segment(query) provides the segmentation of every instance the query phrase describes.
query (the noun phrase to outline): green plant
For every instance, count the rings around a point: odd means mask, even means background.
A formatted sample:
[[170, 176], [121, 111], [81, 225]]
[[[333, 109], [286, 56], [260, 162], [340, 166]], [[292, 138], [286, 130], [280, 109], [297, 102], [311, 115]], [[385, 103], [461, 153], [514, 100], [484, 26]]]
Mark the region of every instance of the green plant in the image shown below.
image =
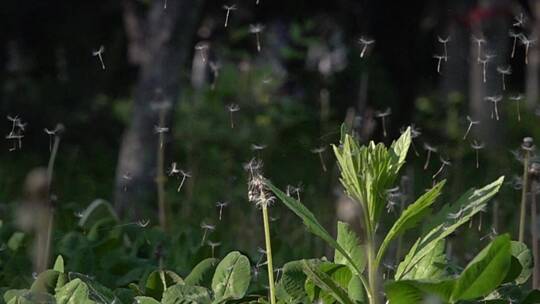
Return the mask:
[[420, 303], [427, 299], [433, 299], [438, 303], [463, 303], [471, 301], [491, 301], [495, 303], [511, 299], [526, 303], [534, 303], [536, 291], [527, 296], [522, 288], [531, 273], [530, 252], [523, 243], [511, 241], [507, 234], [495, 238], [459, 273], [453, 274], [451, 270], [458, 268], [447, 260], [444, 253], [446, 238], [475, 215], [485, 209], [489, 200], [496, 195], [503, 182], [503, 176], [479, 189], [469, 189], [454, 204], [446, 205], [438, 212], [430, 216], [420, 236], [397, 267], [392, 279], [381, 284], [381, 264], [392, 241], [405, 232], [419, 226], [432, 212], [432, 207], [444, 187], [445, 181], [439, 182], [404, 210], [379, 243], [376, 234], [381, 215], [386, 205], [387, 189], [392, 187], [405, 160], [411, 141], [411, 132], [410, 128], [388, 148], [381, 144], [370, 143], [366, 146], [360, 146], [357, 140], [346, 132], [343, 126], [340, 145], [333, 147], [341, 173], [341, 182], [348, 196], [360, 205], [362, 212], [363, 237], [361, 243], [347, 224], [338, 222], [337, 239], [333, 238], [309, 210], [298, 201], [284, 193], [266, 179], [266, 184], [285, 205], [301, 218], [308, 230], [322, 239], [336, 251], [332, 262], [322, 259], [296, 261], [285, 264], [283, 275], [278, 285], [278, 298], [284, 303], [309, 303], [318, 299], [325, 303], [382, 303], [383, 294], [390, 303]]

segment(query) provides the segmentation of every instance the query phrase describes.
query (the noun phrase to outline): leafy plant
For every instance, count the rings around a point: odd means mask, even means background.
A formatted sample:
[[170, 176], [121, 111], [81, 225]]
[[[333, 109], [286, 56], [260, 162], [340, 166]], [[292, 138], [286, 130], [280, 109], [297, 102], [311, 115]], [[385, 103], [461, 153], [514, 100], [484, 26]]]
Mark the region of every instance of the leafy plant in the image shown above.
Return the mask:
[[[347, 224], [338, 222], [337, 238], [333, 238], [308, 209], [297, 200], [280, 190], [269, 181], [264, 181], [282, 203], [299, 216], [309, 231], [322, 239], [335, 250], [333, 263], [323, 259], [289, 262], [284, 267], [284, 273], [278, 285], [278, 298], [284, 303], [310, 303], [315, 300], [320, 300], [324, 303], [364, 303], [375, 304], [382, 303], [384, 296], [391, 303], [421, 303], [430, 299], [438, 303], [457, 303], [475, 301], [506, 301], [510, 299], [524, 303], [534, 303], [537, 292], [526, 294], [523, 285], [530, 275], [530, 252], [523, 243], [511, 241], [507, 234], [496, 237], [457, 275], [453, 275], [447, 270], [455, 267], [446, 258], [444, 251], [446, 238], [487, 206], [489, 200], [496, 195], [504, 180], [504, 176], [481, 188], [468, 190], [452, 205], [447, 204], [438, 212], [432, 215], [432, 207], [445, 185], [445, 180], [436, 184], [405, 209], [378, 243], [376, 235], [381, 215], [387, 203], [387, 190], [393, 186], [405, 161], [411, 141], [411, 131], [409, 127], [389, 148], [371, 141], [367, 146], [360, 146], [359, 142], [342, 127], [341, 143], [333, 147], [341, 174], [341, 182], [348, 196], [360, 205], [362, 213], [363, 237], [361, 242]], [[397, 267], [392, 280], [381, 281], [381, 264], [392, 241], [407, 231], [420, 226], [427, 218], [427, 222], [417, 240]]]

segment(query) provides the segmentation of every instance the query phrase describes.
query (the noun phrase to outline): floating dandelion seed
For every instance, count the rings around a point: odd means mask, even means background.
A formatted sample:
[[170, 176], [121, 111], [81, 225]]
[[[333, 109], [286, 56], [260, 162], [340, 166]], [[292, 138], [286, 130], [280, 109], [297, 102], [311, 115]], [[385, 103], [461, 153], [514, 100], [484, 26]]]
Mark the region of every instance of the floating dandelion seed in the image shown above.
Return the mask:
[[451, 165], [451, 161], [450, 163], [449, 159], [445, 159], [441, 156], [440, 155], [441, 166], [437, 172], [432, 176], [432, 179], [434, 179], [443, 171], [446, 166], [450, 166]]
[[216, 227], [214, 226], [216, 225], [207, 224], [203, 222], [200, 226], [203, 231], [203, 237], [201, 242], [201, 246], [203, 246], [205, 242], [207, 234], [210, 232], [214, 231]]
[[448, 58], [447, 45], [447, 44], [450, 40], [450, 36], [446, 37], [448, 38], [443, 38], [439, 36], [438, 37], [438, 42], [442, 44], [443, 44], [444, 52], [444, 58], [445, 62], [446, 62]]
[[164, 0], [164, 9], [167, 9], [167, 0]]
[[174, 161], [171, 165], [171, 167], [168, 171], [168, 175], [171, 176], [179, 174], [182, 171], [177, 167], [177, 163], [175, 162]]
[[528, 39], [524, 34], [520, 34], [520, 39], [521, 43], [525, 46], [525, 63], [527, 66], [528, 62], [528, 55], [530, 46], [536, 42], [536, 39]]
[[517, 120], [520, 121], [521, 121], [520, 106], [520, 102], [523, 98], [523, 95], [519, 94], [520, 95], [517, 95], [509, 97], [509, 99], [516, 102], [517, 108]]
[[311, 150], [311, 152], [315, 154], [318, 154], [321, 165], [324, 172], [328, 171], [327, 170], [324, 160], [323, 155], [322, 155], [326, 149], [326, 147], [318, 147]]
[[75, 217], [80, 219], [81, 218], [83, 217], [83, 212], [79, 211], [76, 211], [73, 213]]
[[61, 128], [58, 124], [54, 129], [50, 130], [46, 128], [44, 128], [44, 132], [49, 136], [49, 150], [52, 151], [53, 138], [54, 138], [61, 129]]
[[376, 117], [381, 118], [382, 122], [383, 132], [383, 136], [385, 137], [387, 136], [386, 123], [386, 117], [391, 115], [391, 108], [388, 108], [384, 111], [376, 111], [375, 114]]
[[478, 38], [473, 35], [472, 37], [474, 42], [477, 44], [477, 61], [479, 62], [481, 57], [482, 49], [482, 45], [486, 43], [486, 40], [483, 38], [482, 37]]
[[399, 187], [393, 187], [395, 188], [388, 189], [385, 191], [387, 199], [387, 206], [386, 204], [387, 213], [390, 213], [395, 211], [395, 207], [397, 206], [402, 195], [399, 191]]
[[238, 111], [240, 110], [240, 106], [237, 104], [231, 104], [227, 105], [227, 110], [228, 108], [230, 118], [230, 122], [231, 128], [234, 128], [234, 124], [233, 113]]
[[468, 127], [463, 137], [463, 140], [465, 140], [471, 130], [473, 126], [478, 124], [481, 122], [478, 120], [474, 120], [469, 116], [467, 114], [467, 120], [469, 123]]
[[286, 190], [286, 194], [290, 197], [294, 196], [292, 195], [295, 194], [296, 194], [297, 200], [300, 201], [300, 194], [302, 191], [302, 185], [300, 184], [296, 187], [291, 185], [287, 185]]
[[209, 44], [206, 42], [200, 42], [195, 45], [195, 49], [200, 55], [203, 63], [206, 63], [207, 61], [208, 56], [207, 55], [209, 47]]
[[485, 54], [483, 59], [480, 59], [478, 60], [481, 65], [482, 63], [482, 70], [483, 78], [483, 82], [486, 83], [487, 79], [486, 72], [488, 63], [496, 56], [494, 55]]
[[513, 40], [512, 47], [511, 58], [514, 58], [515, 54], [516, 47], [517, 41], [521, 36], [523, 34], [515, 32], [511, 30], [509, 30], [509, 35]]
[[484, 98], [487, 101], [492, 102], [493, 106], [493, 109], [491, 113], [491, 118], [493, 119], [495, 115], [495, 119], [498, 121], [499, 120], [498, 105], [499, 102], [502, 101], [503, 96], [501, 95], [497, 95], [495, 96], [488, 96]]
[[220, 246], [222, 244], [219, 242], [215, 242], [209, 241], [208, 240], [207, 245], [211, 247], [212, 258], [214, 258], [214, 256], [215, 248]]
[[524, 26], [525, 20], [525, 18], [522, 12], [519, 16], [515, 16], [513, 26], [516, 27], [520, 27]]
[[482, 241], [488, 238], [492, 240], [496, 237], [498, 233], [495, 228], [496, 227], [491, 227], [490, 230], [491, 231], [479, 239]]
[[98, 50], [94, 50], [92, 53], [93, 56], [97, 56], [101, 64], [102, 69], [105, 70], [106, 68], [104, 64], [103, 55], [103, 54], [105, 51], [105, 47], [102, 45], [101, 45]]
[[22, 122], [21, 118], [18, 117], [20, 116], [9, 116], [8, 114], [7, 118], [12, 124], [11, 130], [8, 135], [7, 134], [5, 138], [8, 140], [12, 140], [13, 142], [13, 147], [8, 150], [10, 151], [14, 151], [18, 149], [22, 149], [22, 140], [24, 137], [23, 131], [24, 132], [27, 124]]
[[228, 12], [226, 12], [226, 17], [224, 27], [226, 28], [228, 25], [229, 18], [230, 14], [230, 12], [237, 9], [237, 7], [234, 3], [233, 5], [224, 5], [223, 8], [224, 9]]
[[433, 58], [437, 59], [437, 73], [441, 74], [440, 73], [441, 67], [441, 63], [444, 58], [445, 63], [447, 61], [447, 57], [445, 56], [437, 55], [433, 55]]
[[159, 126], [155, 126], [154, 129], [155, 133], [160, 135], [160, 149], [163, 149], [163, 140], [161, 136], [169, 131], [169, 128], [167, 127]]
[[253, 24], [249, 26], [249, 29], [250, 33], [255, 34], [256, 38], [257, 47], [257, 51], [259, 52], [261, 51], [260, 34], [264, 29], [264, 26], [261, 24]]
[[214, 90], [216, 86], [217, 81], [219, 74], [219, 72], [221, 68], [221, 64], [217, 62], [209, 62], [209, 65], [213, 75], [213, 79], [211, 87], [212, 90]]
[[511, 75], [512, 71], [510, 66], [502, 67], [503, 66], [499, 66], [497, 67], [497, 71], [502, 77], [502, 87], [504, 92], [506, 90], [505, 77], [507, 75]]
[[150, 220], [148, 219], [142, 219], [138, 221], [137, 220], [136, 225], [139, 226], [141, 228], [145, 228], [150, 224]]
[[180, 174], [182, 175], [182, 179], [180, 184], [178, 188], [177, 187], [177, 192], [181, 192], [180, 191], [184, 183], [187, 178], [191, 178], [192, 177], [191, 173], [183, 170], [180, 170]]
[[219, 208], [219, 218], [220, 222], [222, 218], [222, 214], [223, 208], [224, 208], [228, 206], [228, 202], [217, 202], [216, 205], [217, 208]]
[[471, 144], [471, 148], [475, 151], [476, 165], [477, 170], [479, 167], [479, 150], [483, 149], [485, 146], [485, 144], [476, 140], [474, 140]]
[[428, 170], [426, 169], [428, 168], [432, 152], [433, 153], [437, 153], [438, 149], [436, 147], [429, 145], [431, 144], [425, 143], [424, 144], [424, 148], [427, 152], [426, 162], [425, 162], [424, 166], [424, 170]]
[[360, 37], [358, 41], [358, 42], [362, 47], [360, 55], [360, 58], [363, 58], [365, 55], [370, 45], [374, 44], [375, 42], [375, 40], [367, 37]]

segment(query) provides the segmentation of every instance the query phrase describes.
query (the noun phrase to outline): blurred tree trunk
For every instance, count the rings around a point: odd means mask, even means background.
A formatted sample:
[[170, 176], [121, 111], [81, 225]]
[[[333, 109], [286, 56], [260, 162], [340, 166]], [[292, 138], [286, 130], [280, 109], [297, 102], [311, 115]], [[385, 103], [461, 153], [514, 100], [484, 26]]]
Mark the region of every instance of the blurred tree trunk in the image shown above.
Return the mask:
[[[166, 9], [163, 1], [153, 1], [148, 5], [135, 0], [123, 0], [124, 25], [128, 39], [128, 54], [130, 62], [139, 66], [139, 75], [134, 94], [131, 122], [124, 134], [120, 149], [116, 175], [115, 204], [121, 215], [125, 215], [127, 209], [133, 212], [148, 203], [154, 201], [158, 137], [154, 130], [159, 122], [160, 111], [164, 111], [165, 119], [165, 127], [170, 127], [172, 111], [180, 93], [180, 78], [189, 73], [182, 73], [193, 47], [192, 40], [197, 28], [204, 0], [180, 0], [168, 1]], [[168, 103], [169, 107], [157, 109], [157, 103]]]
[[[534, 109], [538, 103], [539, 95], [539, 78], [540, 56], [540, 48], [537, 43], [532, 43], [529, 52], [527, 69], [526, 86], [526, 98], [527, 104], [530, 109]], [[531, 21], [531, 34], [529, 38], [535, 39], [539, 37], [540, 31], [540, 1], [531, 1], [531, 12], [534, 17]]]

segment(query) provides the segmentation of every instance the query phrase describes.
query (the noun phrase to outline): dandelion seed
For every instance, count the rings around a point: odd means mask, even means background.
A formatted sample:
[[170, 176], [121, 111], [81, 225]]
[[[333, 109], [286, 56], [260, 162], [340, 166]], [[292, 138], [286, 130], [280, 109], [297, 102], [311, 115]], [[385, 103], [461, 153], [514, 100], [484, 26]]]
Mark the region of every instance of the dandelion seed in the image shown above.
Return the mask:
[[482, 241], [487, 238], [491, 239], [492, 240], [496, 237], [498, 233], [497, 232], [495, 228], [493, 227], [491, 227], [490, 232], [485, 235], [479, 239]]
[[227, 110], [228, 108], [230, 118], [230, 122], [231, 128], [234, 128], [234, 123], [233, 114], [234, 112], [238, 112], [240, 110], [240, 106], [237, 104], [230, 104], [228, 105], [227, 106]]
[[200, 54], [202, 62], [205, 63], [207, 62], [207, 55], [209, 47], [209, 44], [206, 42], [200, 42], [195, 45], [195, 50]]
[[297, 187], [291, 185], [287, 185], [286, 190], [286, 194], [290, 197], [291, 197], [295, 194], [296, 194], [297, 200], [300, 201], [300, 192], [302, 192], [302, 187], [300, 183]]
[[217, 62], [209, 62], [209, 65], [213, 75], [213, 79], [211, 87], [212, 90], [214, 90], [216, 86], [217, 81], [219, 74], [219, 72], [221, 68], [221, 64]]
[[283, 271], [283, 267], [279, 268], [277, 268], [273, 271], [276, 273], [276, 277], [275, 280], [278, 281], [280, 276], [281, 273], [282, 275]]
[[447, 61], [448, 57], [447, 48], [447, 44], [450, 40], [450, 36], [446, 37], [448, 38], [443, 38], [439, 36], [438, 37], [438, 42], [443, 44], [444, 52], [444, 58], [445, 62]]
[[167, 0], [164, 0], [164, 10], [167, 9]]
[[479, 62], [481, 57], [482, 49], [482, 45], [486, 43], [486, 40], [483, 38], [482, 37], [478, 38], [473, 35], [472, 37], [473, 41], [477, 44], [477, 61]]
[[427, 143], [424, 143], [424, 150], [428, 151], [427, 152], [426, 162], [425, 162], [424, 166], [424, 170], [427, 170], [431, 158], [431, 154], [433, 153], [437, 153], [438, 149], [436, 147], [432, 146]]
[[13, 142], [13, 147], [8, 150], [10, 151], [14, 151], [18, 149], [22, 149], [22, 140], [24, 137], [24, 132], [27, 124], [22, 122], [22, 119], [18, 117], [20, 116], [15, 116], [13, 117], [8, 115], [7, 118], [12, 124], [11, 130], [8, 135], [6, 135], [5, 139], [10, 140]]
[[168, 176], [171, 176], [176, 175], [180, 173], [180, 169], [178, 169], [177, 164], [178, 163], [174, 162], [171, 164], [171, 168], [168, 171]]
[[79, 219], [83, 217], [83, 212], [79, 211], [75, 211], [77, 212], [74, 212], [74, 216], [77, 218], [79, 218]]
[[503, 66], [499, 66], [497, 67], [497, 71], [502, 77], [502, 87], [504, 92], [506, 90], [505, 77], [507, 75], [511, 75], [512, 71], [510, 66], [502, 67]]
[[476, 165], [477, 170], [479, 167], [479, 150], [483, 149], [485, 146], [485, 144], [476, 140], [474, 140], [471, 144], [471, 148], [475, 151]]
[[440, 156], [441, 166], [437, 172], [432, 176], [432, 179], [434, 179], [443, 171], [446, 166], [450, 166], [451, 164], [451, 162], [447, 159], [442, 158], [442, 156]]
[[486, 54], [483, 59], [480, 59], [478, 60], [481, 65], [482, 63], [482, 70], [483, 78], [483, 82], [486, 83], [487, 79], [486, 70], [487, 72], [487, 66], [490, 61], [496, 56], [494, 55], [492, 55]]
[[386, 204], [387, 213], [390, 213], [395, 211], [395, 207], [399, 204], [399, 199], [402, 195], [399, 191], [399, 187], [395, 187], [384, 191], [386, 192], [387, 200], [387, 206]]
[[192, 177], [191, 173], [183, 170], [180, 170], [180, 174], [182, 175], [182, 179], [178, 188], [177, 187], [177, 192], [181, 192], [180, 191], [184, 183], [187, 178], [191, 178]]
[[525, 22], [525, 18], [522, 12], [519, 16], [515, 16], [513, 26], [516, 27], [523, 27]]
[[220, 222], [222, 218], [222, 214], [223, 208], [227, 207], [229, 203], [227, 202], [217, 202], [216, 205], [217, 208], [219, 208], [219, 218]]
[[536, 39], [528, 39], [524, 34], [520, 34], [520, 39], [521, 43], [525, 46], [525, 64], [528, 65], [528, 55], [530, 46], [536, 42]]
[[60, 130], [61, 128], [58, 124], [55, 128], [55, 129], [50, 130], [46, 128], [44, 128], [44, 132], [49, 136], [49, 149], [51, 152], [52, 148], [53, 138], [55, 137]]
[[383, 136], [385, 137], [387, 136], [386, 123], [385, 124], [386, 117], [391, 115], [391, 108], [388, 108], [384, 111], [376, 111], [375, 114], [376, 117], [381, 118], [382, 122], [383, 132]]
[[514, 58], [515, 54], [516, 46], [518, 40], [521, 36], [523, 34], [515, 32], [511, 30], [509, 31], [509, 35], [513, 40], [512, 47], [511, 58]]
[[272, 204], [275, 200], [275, 197], [270, 193], [262, 175], [262, 162], [254, 159], [252, 159], [248, 169], [249, 173], [248, 186], [248, 200], [253, 203], [257, 206], [262, 208], [266, 208]]
[[259, 52], [261, 51], [260, 34], [264, 29], [264, 26], [261, 24], [253, 24], [249, 26], [249, 32], [253, 34], [255, 34], [256, 38], [257, 47], [257, 51]]
[[532, 152], [535, 148], [535, 147], [533, 143], [533, 138], [531, 137], [525, 137], [523, 140], [521, 147], [524, 151], [528, 152]]
[[491, 113], [491, 118], [493, 119], [495, 115], [495, 119], [498, 121], [499, 120], [498, 105], [499, 102], [502, 101], [502, 95], [497, 95], [495, 96], [486, 96], [484, 99], [487, 101], [492, 102], [493, 106], [493, 109]]
[[97, 56], [101, 64], [102, 69], [104, 70], [106, 69], [104, 64], [103, 55], [104, 51], [105, 53], [105, 47], [102, 45], [101, 45], [98, 50], [94, 50], [92, 53], [92, 54], [95, 58]]
[[444, 60], [446, 62], [448, 58], [445, 56], [437, 55], [433, 55], [433, 58], [437, 59], [437, 74], [438, 72], [440, 75], [441, 65], [442, 60]]
[[478, 124], [481, 122], [478, 120], [474, 120], [469, 116], [467, 114], [467, 119], [469, 123], [468, 127], [463, 137], [463, 140], [465, 140], [471, 130], [473, 126]]
[[156, 126], [155, 125], [154, 130], [155, 133], [160, 135], [160, 149], [163, 149], [163, 142], [162, 135], [167, 132], [169, 131], [169, 129], [168, 127]]
[[318, 147], [311, 150], [311, 152], [315, 154], [318, 154], [321, 165], [324, 172], [328, 171], [327, 170], [324, 160], [323, 155], [322, 155], [326, 149], [326, 147]]
[[516, 102], [517, 108], [517, 120], [520, 121], [521, 121], [520, 106], [520, 102], [523, 98], [523, 95], [519, 94], [520, 95], [517, 95], [509, 97], [509, 99]]
[[148, 219], [142, 219], [138, 221], [137, 221], [136, 225], [141, 228], [145, 228], [150, 224], [150, 220]]
[[234, 4], [229, 6], [228, 5], [224, 5], [223, 8], [224, 9], [226, 10], [226, 17], [224, 27], [226, 28], [228, 25], [229, 18], [230, 14], [230, 12], [237, 9], [237, 6]]
[[222, 244], [219, 242], [215, 242], [209, 241], [208, 240], [207, 245], [211, 247], [212, 258], [214, 258], [214, 256], [215, 248], [220, 246]]
[[375, 40], [367, 37], [362, 37], [360, 38], [359, 38], [358, 42], [362, 47], [360, 55], [360, 58], [363, 58], [365, 55], [368, 49], [371, 45], [375, 43]]
[[203, 246], [205, 242], [207, 234], [210, 232], [213, 232], [215, 229], [216, 228], [215, 225], [207, 224], [203, 222], [200, 226], [203, 231], [203, 237], [201, 242], [201, 246]]
[[253, 266], [252, 269], [252, 276], [254, 281], [257, 281], [260, 273], [259, 268], [257, 266]]

